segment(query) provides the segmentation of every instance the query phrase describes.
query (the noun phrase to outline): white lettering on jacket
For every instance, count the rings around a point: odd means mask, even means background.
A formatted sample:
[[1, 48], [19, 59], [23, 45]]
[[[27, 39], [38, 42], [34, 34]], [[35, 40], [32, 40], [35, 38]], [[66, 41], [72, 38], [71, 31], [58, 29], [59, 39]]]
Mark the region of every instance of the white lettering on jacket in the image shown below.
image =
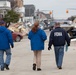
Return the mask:
[[62, 32], [56, 32], [55, 31], [54, 36], [62, 36]]

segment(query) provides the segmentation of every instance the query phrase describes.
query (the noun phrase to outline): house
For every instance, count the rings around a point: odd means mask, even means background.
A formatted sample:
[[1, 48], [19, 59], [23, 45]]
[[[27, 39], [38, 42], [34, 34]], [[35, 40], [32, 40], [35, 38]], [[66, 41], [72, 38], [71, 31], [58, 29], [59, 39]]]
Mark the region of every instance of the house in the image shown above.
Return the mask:
[[4, 0], [0, 0], [0, 13], [3, 17], [6, 13], [6, 10], [11, 10], [11, 3], [8, 1]]
[[35, 6], [32, 4], [28, 5], [24, 5], [25, 9], [25, 18], [24, 19], [27, 23], [28, 21], [31, 22], [33, 25], [34, 21], [35, 10]]
[[43, 12], [39, 11], [37, 12], [36, 13], [36, 17], [41, 21], [47, 20], [51, 20], [51, 18], [50, 14], [47, 14]]
[[25, 17], [27, 17], [34, 16], [35, 11], [35, 7], [32, 3], [31, 5], [24, 5], [25, 9]]

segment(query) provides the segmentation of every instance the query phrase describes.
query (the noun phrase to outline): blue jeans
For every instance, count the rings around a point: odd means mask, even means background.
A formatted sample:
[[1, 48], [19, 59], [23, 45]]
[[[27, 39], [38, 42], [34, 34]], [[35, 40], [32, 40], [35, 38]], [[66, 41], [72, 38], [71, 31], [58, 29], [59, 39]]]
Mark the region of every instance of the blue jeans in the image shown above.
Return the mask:
[[63, 66], [62, 65], [64, 53], [64, 46], [56, 46], [54, 47], [55, 55], [56, 63], [57, 67]]
[[[4, 63], [6, 63], [8, 66], [10, 64], [11, 58], [11, 49], [7, 49], [9, 50], [0, 50], [0, 67], [3, 68], [4, 67]], [[6, 58], [4, 62], [4, 59], [4, 51], [6, 54]]]

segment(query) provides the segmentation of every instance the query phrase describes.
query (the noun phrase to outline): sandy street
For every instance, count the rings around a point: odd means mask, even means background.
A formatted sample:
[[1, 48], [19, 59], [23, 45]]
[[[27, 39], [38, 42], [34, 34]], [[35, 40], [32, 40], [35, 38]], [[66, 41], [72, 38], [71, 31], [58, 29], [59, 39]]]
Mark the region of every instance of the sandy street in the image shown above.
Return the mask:
[[33, 54], [31, 50], [30, 49], [30, 42], [27, 38], [26, 36], [23, 40], [20, 41], [22, 42], [15, 42], [15, 46], [12, 50], [12, 58], [11, 63], [9, 67], [10, 67], [10, 70], [0, 71], [0, 75], [67, 75], [65, 74], [70, 75], [76, 75], [76, 46], [75, 48], [76, 44], [76, 41], [72, 41], [71, 44], [71, 46], [70, 46], [68, 51], [66, 52], [65, 52], [62, 70], [57, 69], [55, 62], [54, 55], [54, 51], [52, 46], [52, 50], [48, 51], [47, 49], [48, 45], [48, 39], [46, 40], [45, 45], [45, 49], [42, 53], [42, 67], [41, 65], [42, 71], [38, 72], [39, 71], [34, 71], [32, 70], [33, 58]]

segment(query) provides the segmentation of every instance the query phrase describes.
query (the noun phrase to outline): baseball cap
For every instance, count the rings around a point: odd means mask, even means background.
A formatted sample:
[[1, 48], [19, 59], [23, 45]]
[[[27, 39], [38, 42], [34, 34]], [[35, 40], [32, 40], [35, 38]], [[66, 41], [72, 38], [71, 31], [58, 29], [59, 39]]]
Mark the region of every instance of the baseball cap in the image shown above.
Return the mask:
[[2, 20], [1, 22], [0, 20], [0, 25], [4, 24], [6, 23]]

